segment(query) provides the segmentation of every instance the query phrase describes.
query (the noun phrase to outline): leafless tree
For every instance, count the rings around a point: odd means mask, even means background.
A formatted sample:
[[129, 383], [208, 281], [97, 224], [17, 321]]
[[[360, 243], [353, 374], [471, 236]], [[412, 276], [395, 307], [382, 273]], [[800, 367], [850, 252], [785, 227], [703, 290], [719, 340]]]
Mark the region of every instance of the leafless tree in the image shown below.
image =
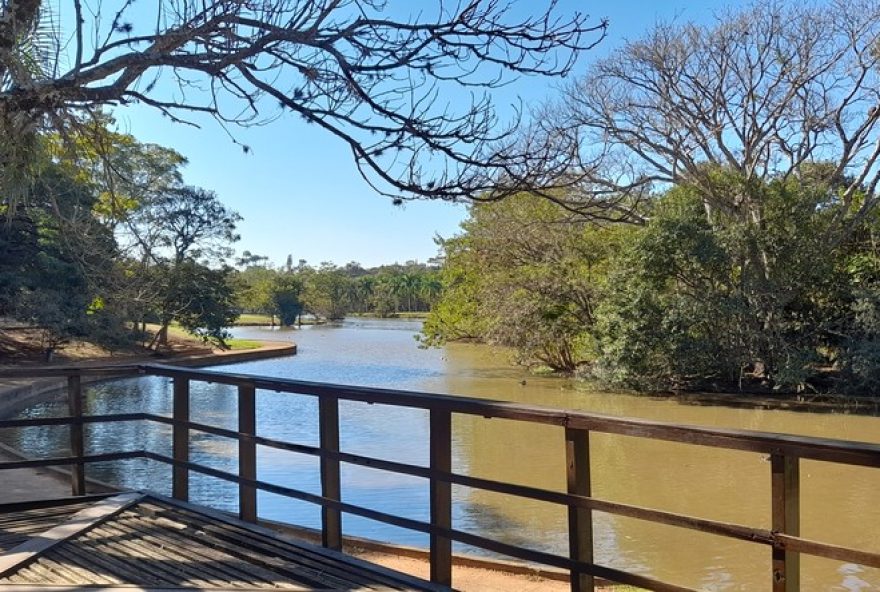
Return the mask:
[[[833, 240], [841, 240], [877, 205], [880, 176], [880, 71], [880, 4], [875, 0], [834, 0], [828, 3], [784, 3], [773, 0], [759, 0], [743, 11], [719, 13], [710, 27], [693, 24], [663, 24], [594, 65], [586, 76], [570, 86], [556, 110], [562, 114], [544, 129], [562, 154], [573, 154], [581, 190], [570, 193], [565, 204], [572, 209], [627, 218], [626, 208], [671, 184], [690, 183], [700, 190], [710, 222], [721, 211], [760, 226], [763, 216], [760, 186], [771, 179], [799, 177], [822, 161], [829, 177], [845, 182], [836, 198], [837, 218]], [[718, 171], [735, 173], [739, 188], [733, 191], [730, 183], [718, 183]]]
[[606, 24], [579, 13], [564, 15], [554, 0], [540, 3], [508, 0], [443, 0], [420, 9], [384, 0], [159, 0], [153, 2], [78, 0], [56, 4], [39, 0], [0, 0], [0, 130], [7, 138], [2, 165], [15, 165], [19, 141], [8, 141], [42, 125], [59, 130], [91, 110], [138, 102], [159, 110], [176, 123], [200, 124], [206, 114], [227, 127], [234, 141], [234, 127], [262, 124], [290, 113], [346, 142], [363, 177], [381, 192], [393, 196], [458, 199], [478, 196], [506, 181], [511, 192], [524, 182], [512, 173], [525, 170], [530, 155], [507, 140], [520, 121], [500, 122], [489, 98], [490, 92], [520, 74], [558, 76], [568, 73], [579, 53], [604, 38]]

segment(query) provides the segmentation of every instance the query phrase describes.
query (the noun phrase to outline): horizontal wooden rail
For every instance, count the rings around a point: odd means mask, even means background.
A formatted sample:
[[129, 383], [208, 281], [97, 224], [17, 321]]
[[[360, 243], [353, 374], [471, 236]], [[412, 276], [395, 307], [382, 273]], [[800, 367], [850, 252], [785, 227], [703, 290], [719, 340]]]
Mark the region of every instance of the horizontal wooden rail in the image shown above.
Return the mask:
[[[7, 428], [52, 426], [61, 425], [71, 425], [76, 421], [75, 418], [68, 416], [60, 417], [30, 418], [17, 419], [0, 420], [0, 429]], [[110, 414], [83, 416], [81, 419], [82, 423], [87, 424], [116, 423], [120, 422], [143, 421], [150, 419], [156, 420], [159, 416], [155, 416], [145, 413], [128, 413], [124, 414]]]
[[[259, 445], [376, 469], [454, 484], [507, 495], [566, 506], [584, 508], [666, 525], [709, 533], [744, 541], [758, 543], [782, 549], [795, 550], [830, 559], [852, 560], [863, 565], [880, 568], [880, 554], [819, 543], [805, 539], [783, 535], [769, 530], [700, 518], [584, 496], [497, 481], [449, 472], [435, 471], [426, 467], [343, 452], [322, 450], [318, 447], [281, 441], [263, 437], [255, 437], [254, 442]], [[229, 438], [237, 439], [241, 434], [231, 430], [194, 422], [185, 422], [189, 429]], [[172, 426], [176, 422], [168, 417], [148, 415], [147, 419]], [[847, 552], [852, 554], [848, 559], [840, 555]]]
[[[241, 516], [247, 520], [257, 520], [257, 489], [320, 505], [324, 545], [339, 548], [342, 536], [341, 515], [349, 514], [428, 534], [431, 540], [431, 579], [451, 586], [451, 541], [455, 541], [521, 559], [570, 570], [573, 591], [593, 589], [593, 576], [652, 590], [675, 591], [687, 589], [593, 563], [592, 512], [603, 512], [764, 545], [772, 550], [772, 590], [786, 591], [799, 590], [799, 555], [804, 554], [880, 568], [880, 553], [809, 540], [799, 537], [799, 461], [803, 458], [868, 467], [880, 467], [880, 445], [755, 431], [708, 428], [465, 397], [309, 382], [151, 364], [134, 367], [51, 368], [35, 372], [24, 369], [13, 372], [16, 376], [65, 377], [76, 388], [82, 376], [157, 375], [174, 379], [174, 416], [134, 413], [81, 416], [78, 407], [71, 406], [71, 417], [0, 420], [0, 428], [67, 425], [76, 430], [88, 424], [146, 421], [172, 426], [174, 455], [170, 457], [149, 450], [82, 455], [82, 439], [79, 432], [72, 432], [70, 457], [0, 462], [0, 469], [69, 465], [79, 468], [91, 463], [142, 458], [172, 466], [174, 497], [187, 498], [190, 471], [238, 484]], [[766, 454], [772, 459], [771, 486], [773, 517], [771, 530], [700, 518], [594, 498], [591, 493], [589, 433], [605, 433]], [[560, 492], [455, 473], [451, 453], [451, 419], [454, 413], [564, 427], [568, 470], [568, 492]], [[456, 485], [564, 506], [569, 509], [569, 558], [513, 545], [455, 529], [451, 519], [451, 485]], [[339, 450], [339, 400], [427, 410], [431, 418], [430, 467], [363, 456]], [[431, 493], [430, 522], [423, 522], [341, 501], [340, 462], [427, 479]], [[256, 396], [258, 389], [319, 398], [321, 436], [319, 447], [259, 436], [256, 421]], [[257, 473], [256, 446], [264, 446], [320, 458], [322, 487], [320, 495], [259, 480]], [[191, 380], [238, 386], [238, 430], [222, 428], [189, 420], [189, 396]], [[239, 444], [239, 473], [235, 474], [189, 461], [189, 437], [195, 431], [236, 440]], [[0, 378], [9, 377], [9, 371], [0, 371]]]
[[777, 454], [838, 463], [880, 468], [880, 444], [733, 429], [722, 429], [612, 416], [485, 399], [367, 387], [339, 385], [183, 368], [164, 365], [143, 365], [143, 373], [237, 386], [251, 383], [258, 389], [312, 396], [330, 396], [345, 400], [430, 410], [437, 409], [453, 413], [552, 425], [620, 435], [767, 454]]
[[72, 375], [117, 377], [142, 375], [144, 371], [142, 365], [104, 365], [102, 366], [85, 366], [77, 367], [63, 366], [8, 368], [0, 369], [0, 379], [10, 379], [25, 378], [29, 379], [40, 378], [65, 378]]
[[89, 463], [106, 462], [139, 458], [146, 458], [144, 451], [127, 451], [119, 452], [87, 455], [81, 456], [56, 457], [45, 459], [28, 459], [0, 462], [0, 470], [30, 468], [37, 468], [57, 466], [69, 466], [81, 463]]

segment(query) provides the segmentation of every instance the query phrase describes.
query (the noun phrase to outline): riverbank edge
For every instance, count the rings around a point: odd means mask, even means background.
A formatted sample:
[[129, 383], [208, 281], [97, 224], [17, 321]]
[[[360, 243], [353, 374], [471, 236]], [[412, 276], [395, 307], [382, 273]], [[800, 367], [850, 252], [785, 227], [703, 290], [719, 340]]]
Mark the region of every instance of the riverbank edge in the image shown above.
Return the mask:
[[[263, 346], [257, 349], [216, 351], [208, 353], [154, 356], [135, 356], [84, 363], [73, 363], [66, 366], [84, 368], [156, 363], [167, 363], [188, 367], [201, 367], [221, 365], [297, 355], [297, 344], [289, 342], [263, 341]], [[0, 383], [0, 419], [4, 419], [23, 408], [43, 401], [46, 395], [65, 388], [67, 382], [63, 379], [40, 379], [36, 380], [21, 380], [18, 384]], [[95, 377], [83, 376], [83, 385], [107, 380], [106, 377]]]

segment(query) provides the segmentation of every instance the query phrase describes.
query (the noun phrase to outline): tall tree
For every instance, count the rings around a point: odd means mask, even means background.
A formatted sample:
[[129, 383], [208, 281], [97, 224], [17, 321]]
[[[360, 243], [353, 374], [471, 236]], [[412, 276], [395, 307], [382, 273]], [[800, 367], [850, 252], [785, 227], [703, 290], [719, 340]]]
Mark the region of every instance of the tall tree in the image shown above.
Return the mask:
[[595, 228], [579, 218], [575, 219], [562, 207], [523, 193], [496, 204], [481, 204], [473, 207], [461, 235], [443, 243], [447, 261], [443, 271], [444, 293], [423, 326], [424, 344], [432, 345], [454, 339], [475, 338], [515, 348], [520, 362], [526, 365], [543, 365], [559, 371], [573, 371], [595, 359], [596, 309], [604, 290], [609, 257], [626, 235], [626, 230], [619, 228]]
[[[662, 24], [593, 65], [585, 76], [571, 85], [548, 118], [559, 125], [548, 125], [548, 142], [577, 157], [580, 191], [568, 193], [563, 201], [571, 208], [602, 216], [644, 221], [632, 206], [675, 183], [697, 188], [710, 225], [717, 214], [735, 216], [759, 229], [764, 225], [766, 198], [762, 191], [773, 179], [801, 178], [816, 161], [832, 162], [827, 179], [847, 180], [830, 205], [835, 208], [835, 223], [828, 228], [832, 245], [843, 241], [878, 204], [880, 173], [880, 3], [875, 0], [833, 0], [827, 3], [800, 3], [757, 0], [748, 7], [721, 12], [712, 24]], [[759, 253], [764, 266], [773, 264]], [[723, 170], [726, 177], [720, 183], [718, 172]]]
[[[234, 229], [241, 216], [222, 205], [214, 193], [200, 188], [183, 186], [170, 188], [139, 207], [133, 215], [132, 229], [143, 251], [141, 259], [149, 263], [143, 268], [147, 276], [159, 279], [155, 298], [161, 327], [156, 337], [156, 344], [163, 345], [167, 344], [168, 329], [172, 321], [186, 318], [187, 326], [198, 326], [196, 311], [204, 311], [201, 335], [223, 344], [223, 330], [229, 323], [218, 326], [217, 322], [226, 322], [232, 313], [217, 312], [216, 307], [234, 307], [231, 295], [220, 289], [217, 277], [204, 263], [222, 261], [231, 254], [230, 244], [238, 239]], [[191, 285], [200, 278], [206, 281], [206, 288], [194, 291], [193, 300], [181, 296], [179, 285]], [[197, 298], [217, 296], [217, 300], [200, 302]]]

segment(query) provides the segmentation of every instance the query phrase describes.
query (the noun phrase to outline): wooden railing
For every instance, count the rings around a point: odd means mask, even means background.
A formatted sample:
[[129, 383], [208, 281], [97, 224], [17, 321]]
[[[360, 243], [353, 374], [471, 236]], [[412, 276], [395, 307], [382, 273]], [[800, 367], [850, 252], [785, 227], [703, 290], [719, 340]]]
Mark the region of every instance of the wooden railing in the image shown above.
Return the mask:
[[[450, 587], [452, 583], [452, 541], [456, 541], [512, 557], [570, 571], [573, 591], [593, 590], [595, 577], [653, 590], [678, 591], [686, 588], [593, 563], [593, 510], [747, 541], [769, 547], [773, 567], [767, 578], [768, 588], [778, 592], [799, 590], [799, 556], [805, 554], [880, 568], [880, 554], [806, 539], [799, 536], [799, 459], [813, 459], [834, 463], [880, 468], [880, 445], [739, 430], [713, 429], [455, 396], [328, 384], [156, 365], [130, 367], [30, 369], [0, 371], [0, 377], [67, 377], [69, 417], [1, 420], [0, 428], [55, 425], [70, 425], [70, 453], [68, 457], [0, 463], [0, 469], [70, 465], [73, 495], [85, 494], [85, 466], [90, 463], [133, 458], [147, 458], [173, 466], [173, 497], [187, 500], [189, 472], [197, 472], [239, 485], [240, 519], [256, 522], [258, 489], [322, 506], [322, 542], [327, 548], [342, 549], [342, 513], [348, 513], [430, 535], [430, 580]], [[591, 496], [590, 443], [591, 431], [765, 454], [769, 455], [772, 517], [770, 530], [705, 519], [599, 499]], [[566, 493], [459, 474], [452, 467], [452, 416], [456, 414], [553, 425], [563, 429], [568, 482]], [[452, 520], [452, 484], [562, 505], [568, 509], [569, 553], [567, 557], [520, 547], [455, 529]], [[368, 457], [339, 450], [339, 401], [343, 400], [427, 410], [430, 416], [429, 465], [421, 466]], [[425, 523], [341, 501], [341, 462], [428, 479], [430, 492], [430, 521]], [[141, 375], [167, 376], [173, 380], [173, 417], [142, 413], [83, 416], [82, 375], [102, 377]], [[256, 391], [265, 390], [317, 397], [319, 405], [319, 447], [293, 443], [259, 435], [256, 419]], [[141, 449], [84, 455], [83, 425], [132, 421], [151, 421], [172, 426], [172, 457]], [[321, 495], [259, 480], [256, 465], [256, 445], [315, 456], [320, 459]], [[190, 421], [190, 381], [201, 381], [235, 386], [238, 390], [238, 431]], [[238, 441], [239, 469], [236, 475], [189, 461], [190, 434], [194, 430]]]

